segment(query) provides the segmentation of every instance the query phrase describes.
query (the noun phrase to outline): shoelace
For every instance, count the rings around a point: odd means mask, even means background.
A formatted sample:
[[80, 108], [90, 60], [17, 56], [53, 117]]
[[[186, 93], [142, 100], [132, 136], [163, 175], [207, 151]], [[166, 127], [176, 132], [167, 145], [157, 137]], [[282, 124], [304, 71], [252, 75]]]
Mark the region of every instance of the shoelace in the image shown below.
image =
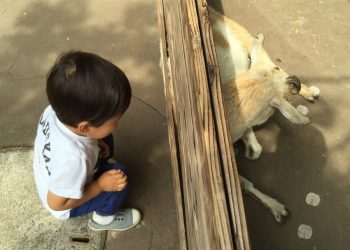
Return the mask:
[[124, 221], [125, 217], [125, 213], [123, 212], [118, 212], [115, 217], [115, 220], [120, 221]]

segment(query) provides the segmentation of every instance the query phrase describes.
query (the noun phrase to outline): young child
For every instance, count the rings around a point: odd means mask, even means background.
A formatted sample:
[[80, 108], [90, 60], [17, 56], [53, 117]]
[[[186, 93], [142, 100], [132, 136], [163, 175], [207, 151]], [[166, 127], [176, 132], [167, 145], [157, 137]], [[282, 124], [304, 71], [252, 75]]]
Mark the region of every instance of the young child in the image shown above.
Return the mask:
[[35, 142], [33, 163], [35, 180], [38, 192], [43, 205], [58, 219], [66, 219], [84, 215], [93, 211], [92, 218], [87, 225], [94, 230], [126, 230], [133, 227], [141, 221], [141, 213], [135, 209], [120, 209], [127, 194], [127, 169], [112, 159], [114, 149], [112, 133], [116, 128], [122, 116], [129, 106], [131, 98], [131, 89], [128, 79], [122, 71], [110, 62], [92, 53], [73, 51], [61, 55], [48, 73], [47, 79], [46, 90], [50, 105], [45, 110], [40, 119]]

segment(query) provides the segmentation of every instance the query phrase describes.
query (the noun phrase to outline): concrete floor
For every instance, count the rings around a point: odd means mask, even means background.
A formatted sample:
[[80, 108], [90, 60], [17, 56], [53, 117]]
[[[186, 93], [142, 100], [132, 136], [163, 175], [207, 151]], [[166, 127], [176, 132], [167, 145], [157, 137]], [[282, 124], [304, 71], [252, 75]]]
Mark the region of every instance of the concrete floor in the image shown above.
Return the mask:
[[[18, 1], [0, 0], [0, 117], [0, 148], [18, 145], [32, 145], [39, 116], [47, 104], [45, 92], [45, 75], [57, 56], [63, 51], [76, 49], [94, 52], [110, 60], [123, 69], [131, 82], [134, 94], [130, 108], [123, 118], [116, 134], [116, 158], [130, 168], [130, 194], [126, 202], [126, 206], [139, 208], [143, 214], [141, 225], [134, 229], [121, 233], [108, 233], [105, 249], [177, 249], [177, 224], [166, 125], [162, 77], [159, 67], [159, 37], [156, 10], [156, 1], [143, 1], [137, 0], [123, 1], [119, 0], [107, 1], [80, 0], [72, 1], [65, 0], [45, 1]], [[40, 232], [40, 227], [32, 226], [33, 233]], [[16, 239], [15, 230], [12, 239]]]
[[[46, 72], [60, 52], [71, 49], [79, 49], [95, 52], [112, 61], [123, 69], [131, 81], [134, 93], [132, 104], [116, 134], [117, 142], [116, 157], [130, 168], [131, 192], [126, 205], [139, 208], [143, 213], [143, 220], [140, 227], [123, 233], [108, 233], [105, 249], [177, 249], [177, 230], [171, 170], [165, 122], [162, 77], [158, 65], [159, 58], [156, 1], [129, 0], [97, 1], [89, 0], [21, 1], [0, 0], [0, 129], [0, 147], [33, 144], [38, 117], [47, 104], [44, 86]], [[241, 1], [235, 0], [211, 1], [212, 5], [247, 28], [252, 34], [265, 33], [265, 47], [273, 59], [279, 59], [279, 65], [289, 72], [298, 76], [307, 84], [318, 86], [321, 90], [321, 98], [313, 105], [299, 98], [292, 99], [295, 105], [301, 103], [309, 107], [313, 123], [308, 127], [294, 126], [277, 114], [256, 133], [264, 149], [261, 159], [252, 162], [242, 158], [242, 149], [237, 161], [240, 173], [254, 182], [258, 188], [284, 202], [292, 213], [291, 218], [283, 225], [278, 225], [264, 208], [249, 197], [245, 198], [248, 226], [253, 249], [263, 250], [308, 249], [349, 249], [350, 239], [347, 235], [350, 229], [350, 207], [348, 190], [350, 186], [349, 141], [348, 123], [350, 100], [350, 75], [347, 70], [350, 64], [347, 54], [350, 49], [350, 26], [348, 22], [350, 7], [348, 0], [310, 1], [300, 1], [256, 0]], [[302, 223], [311, 226], [313, 234], [310, 240], [298, 238], [298, 228]], [[319, 206], [314, 207], [306, 204], [305, 197], [310, 192], [318, 193], [321, 199]]]
[[[350, 196], [348, 191], [350, 187], [350, 135], [349, 131], [350, 81], [350, 60], [348, 55], [350, 50], [350, 26], [349, 22], [350, 4], [348, 0], [310, 1], [250, 0], [246, 1], [230, 0], [210, 1], [216, 8], [245, 27], [253, 34], [265, 33], [265, 48], [275, 62], [288, 72], [297, 76], [309, 86], [314, 85], [321, 89], [321, 97], [313, 105], [298, 97], [292, 99], [294, 105], [303, 104], [309, 108], [312, 124], [306, 127], [293, 125], [278, 113], [269, 122], [257, 130], [257, 137], [263, 147], [262, 157], [256, 161], [250, 161], [244, 158], [242, 146], [237, 160], [240, 173], [254, 182], [255, 186], [286, 204], [292, 215], [282, 226], [277, 223], [265, 208], [249, 197], [244, 197], [249, 232], [253, 249], [262, 250], [296, 250], [313, 249], [322, 250], [337, 249], [342, 250], [349, 249], [350, 243]], [[303, 224], [312, 227], [312, 235], [310, 239], [298, 238], [298, 227]], [[320, 204], [314, 207], [306, 204], [306, 195], [311, 192], [320, 195]]]

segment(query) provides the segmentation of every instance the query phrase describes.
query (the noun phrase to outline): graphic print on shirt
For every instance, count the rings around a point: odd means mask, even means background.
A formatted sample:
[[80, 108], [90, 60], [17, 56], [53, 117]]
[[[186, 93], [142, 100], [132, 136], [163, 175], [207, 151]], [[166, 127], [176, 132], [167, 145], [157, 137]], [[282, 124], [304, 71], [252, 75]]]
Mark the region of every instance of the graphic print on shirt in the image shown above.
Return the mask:
[[46, 163], [44, 163], [47, 170], [49, 177], [51, 174], [48, 164], [50, 162], [51, 158], [50, 154], [51, 150], [50, 145], [50, 125], [48, 119], [47, 120], [48, 116], [47, 115], [45, 119], [44, 120], [43, 115], [42, 115], [39, 123], [41, 127], [41, 130], [44, 136], [45, 140], [45, 142], [42, 151], [42, 155], [45, 162]]

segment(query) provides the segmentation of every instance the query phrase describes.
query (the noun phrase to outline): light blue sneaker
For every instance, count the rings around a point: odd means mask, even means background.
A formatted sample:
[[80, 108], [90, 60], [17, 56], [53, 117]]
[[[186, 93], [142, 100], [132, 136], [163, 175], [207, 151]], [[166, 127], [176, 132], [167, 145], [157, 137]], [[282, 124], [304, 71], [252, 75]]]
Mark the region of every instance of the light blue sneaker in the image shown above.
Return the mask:
[[106, 230], [123, 231], [127, 230], [137, 225], [141, 220], [141, 212], [136, 209], [130, 208], [132, 209], [128, 209], [120, 210], [115, 214], [115, 216], [114, 220], [110, 223], [106, 225], [102, 225], [95, 222], [91, 219], [88, 223], [88, 227], [93, 230], [98, 231]]

